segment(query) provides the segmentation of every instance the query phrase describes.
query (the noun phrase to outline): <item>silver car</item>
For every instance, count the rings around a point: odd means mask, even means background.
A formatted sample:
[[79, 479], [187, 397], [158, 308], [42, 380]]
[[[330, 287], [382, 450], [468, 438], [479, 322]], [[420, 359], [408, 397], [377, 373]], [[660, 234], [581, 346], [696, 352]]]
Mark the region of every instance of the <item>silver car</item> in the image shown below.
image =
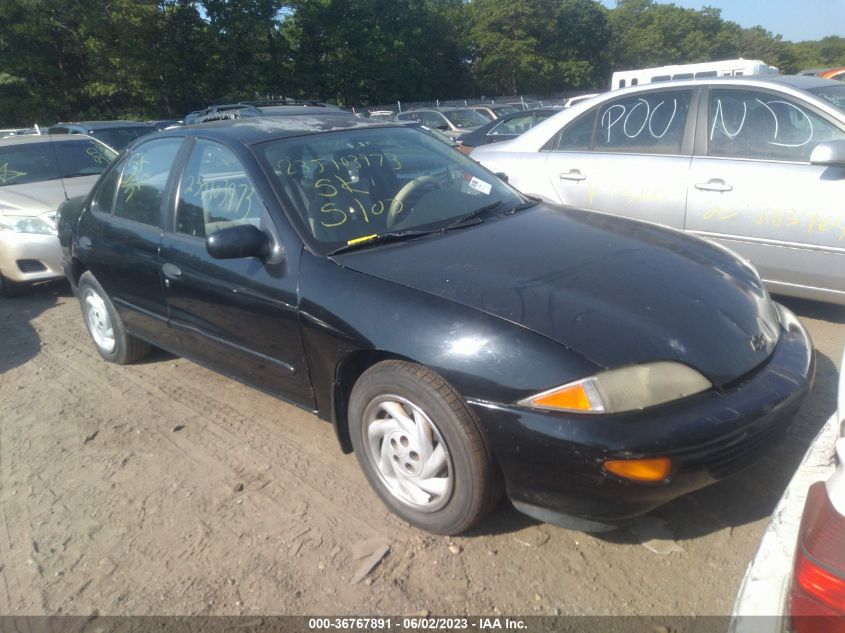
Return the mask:
[[54, 136], [44, 135], [13, 137], [0, 140], [0, 293], [8, 297], [17, 294], [31, 284], [63, 277], [60, 246], [56, 232], [55, 215], [58, 207], [66, 198], [87, 194], [99, 175], [116, 156], [115, 152], [100, 142], [84, 136]]
[[492, 171], [505, 174], [511, 184], [526, 193], [551, 201], [663, 224], [720, 242], [753, 262], [772, 292], [845, 305], [845, 84], [801, 75], [664, 82], [610, 92], [564, 110], [512, 141], [477, 148], [470, 155]]
[[457, 140], [462, 134], [473, 131], [479, 127], [488, 123], [489, 119], [473, 109], [452, 107], [437, 107], [410, 110], [397, 114], [395, 118], [400, 121], [417, 121], [430, 128], [442, 131], [453, 140]]

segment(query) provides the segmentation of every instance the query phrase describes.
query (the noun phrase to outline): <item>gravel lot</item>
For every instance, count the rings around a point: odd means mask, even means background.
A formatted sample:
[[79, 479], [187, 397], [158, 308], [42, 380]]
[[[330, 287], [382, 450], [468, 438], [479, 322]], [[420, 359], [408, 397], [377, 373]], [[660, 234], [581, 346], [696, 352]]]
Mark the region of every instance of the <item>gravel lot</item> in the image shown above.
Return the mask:
[[[504, 505], [472, 533], [458, 538], [435, 537], [416, 531], [393, 517], [370, 491], [353, 456], [340, 453], [330, 426], [309, 414], [182, 359], [159, 352], [137, 365], [120, 367], [101, 361], [84, 328], [77, 302], [64, 284], [53, 284], [14, 300], [0, 301], [0, 614], [418, 614], [728, 614], [744, 570], [779, 496], [811, 438], [835, 408], [835, 383], [845, 338], [845, 308], [809, 302], [785, 301], [807, 324], [819, 353], [815, 389], [796, 419], [787, 442], [735, 478], [673, 502], [631, 528], [596, 537], [537, 523]], [[390, 551], [362, 581], [352, 582], [368, 555], [384, 544]]]

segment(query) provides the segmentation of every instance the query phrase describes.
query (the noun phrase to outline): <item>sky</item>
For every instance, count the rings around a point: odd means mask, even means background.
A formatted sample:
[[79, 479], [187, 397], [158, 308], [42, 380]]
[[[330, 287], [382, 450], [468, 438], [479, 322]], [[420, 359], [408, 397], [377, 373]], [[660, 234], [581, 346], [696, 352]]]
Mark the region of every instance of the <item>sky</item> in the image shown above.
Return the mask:
[[[682, 0], [673, 0], [674, 5], [695, 9], [710, 6], [721, 9], [721, 14], [723, 19], [735, 22], [744, 27], [760, 25], [775, 34], [781, 34], [784, 40], [798, 41], [819, 39], [828, 35], [836, 35], [845, 37], [845, 0]], [[601, 0], [605, 5], [612, 8], [616, 5], [616, 0]]]

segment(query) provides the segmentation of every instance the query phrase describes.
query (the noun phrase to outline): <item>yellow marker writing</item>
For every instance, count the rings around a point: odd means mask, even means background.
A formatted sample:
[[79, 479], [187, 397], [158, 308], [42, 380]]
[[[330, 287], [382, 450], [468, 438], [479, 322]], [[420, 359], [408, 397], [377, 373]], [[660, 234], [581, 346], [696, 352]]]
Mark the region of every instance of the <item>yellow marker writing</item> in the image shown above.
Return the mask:
[[368, 235], [348, 240], [347, 245], [352, 245], [370, 240], [379, 236], [376, 234]]

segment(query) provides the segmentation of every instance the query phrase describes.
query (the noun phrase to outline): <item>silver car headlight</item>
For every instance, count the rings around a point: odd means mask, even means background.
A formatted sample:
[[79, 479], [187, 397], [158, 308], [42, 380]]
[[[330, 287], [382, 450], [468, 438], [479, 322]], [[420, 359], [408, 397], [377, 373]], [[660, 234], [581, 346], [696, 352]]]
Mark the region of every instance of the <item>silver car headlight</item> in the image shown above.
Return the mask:
[[616, 413], [638, 410], [686, 397], [712, 388], [712, 383], [696, 370], [677, 362], [662, 361], [610, 370], [542, 392], [519, 401], [519, 405], [533, 408], [591, 414]]
[[0, 230], [9, 230], [17, 233], [38, 234], [53, 235], [57, 234], [55, 224], [49, 216], [54, 214], [52, 213], [39, 216], [24, 216], [0, 215]]

